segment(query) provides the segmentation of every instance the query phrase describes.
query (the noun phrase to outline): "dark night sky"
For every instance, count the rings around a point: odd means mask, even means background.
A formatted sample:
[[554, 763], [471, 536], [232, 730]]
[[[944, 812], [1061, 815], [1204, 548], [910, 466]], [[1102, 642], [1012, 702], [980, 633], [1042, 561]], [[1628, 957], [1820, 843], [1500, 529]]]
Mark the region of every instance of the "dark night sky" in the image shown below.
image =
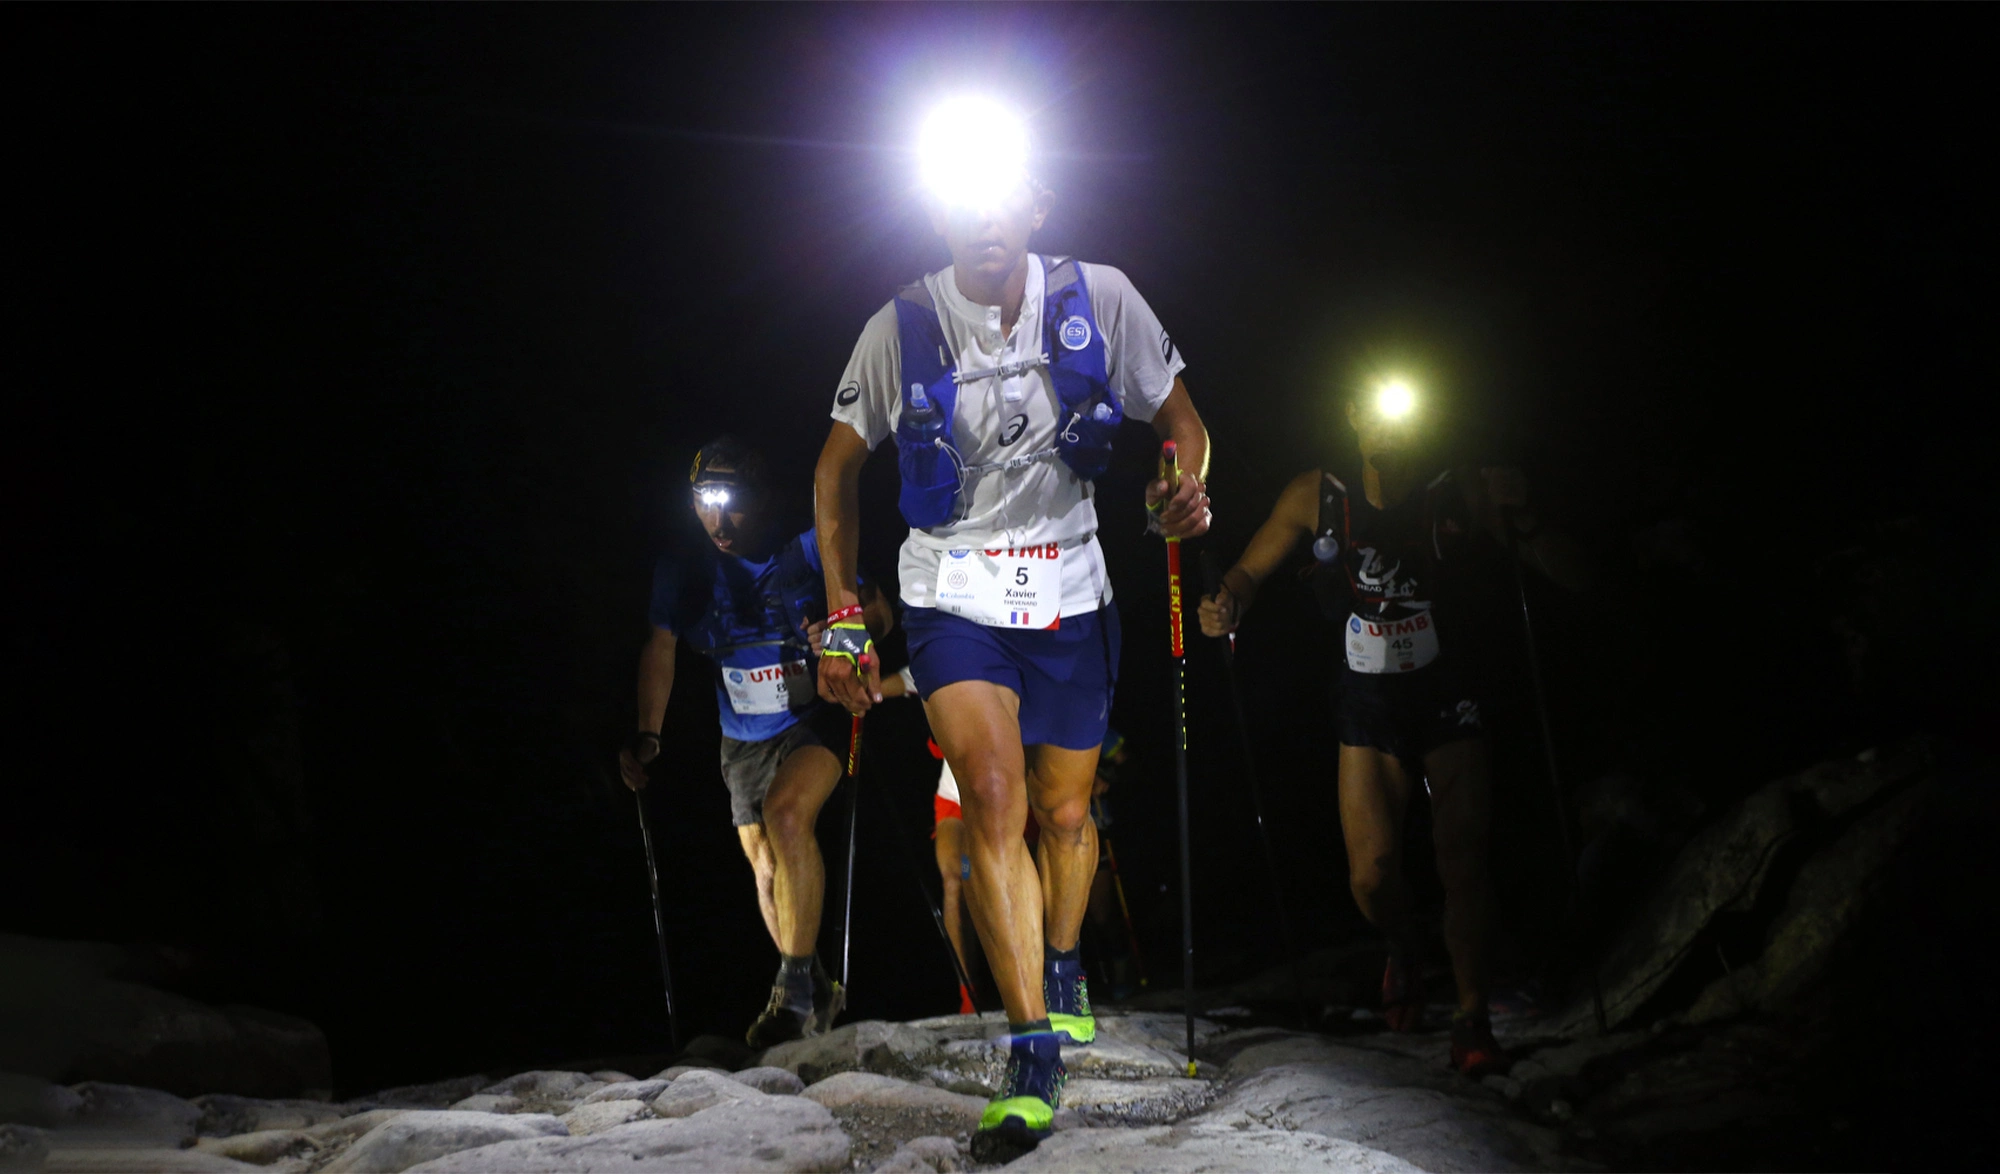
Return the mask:
[[[1591, 601], [1548, 604], [1559, 719], [1575, 778], [1623, 770], [1715, 798], [1881, 730], [1975, 727], [1994, 713], [1973, 654], [1882, 653], [1911, 685], [1849, 689], [1826, 615], [1851, 601], [1840, 552], [1860, 549], [1876, 623], [1948, 617], [1968, 650], [1992, 646], [1993, 559], [1975, 406], [1989, 380], [1988, 228], [1967, 175], [1990, 137], [1968, 9], [1739, 7], [452, 7], [10, 8], [5, 620], [5, 931], [190, 945], [190, 991], [293, 1008], [327, 1026], [343, 1086], [661, 1046], [637, 837], [608, 761], [626, 721], [649, 566], [691, 449], [724, 428], [764, 440], [803, 505], [832, 390], [861, 324], [901, 281], [945, 263], [912, 198], [904, 142], [941, 86], [996, 86], [1030, 108], [1060, 205], [1037, 246], [1124, 267], [1173, 333], [1215, 440], [1216, 553], [1232, 557], [1286, 478], [1337, 453], [1333, 395], [1370, 365], [1415, 369], [1453, 411], [1453, 452], [1522, 462], [1554, 513], [1599, 553], [1607, 584]], [[713, 770], [713, 700], [685, 688], [668, 726], [687, 777], [656, 797], [687, 1005], [696, 1025], [737, 1031], [761, 1002], [769, 961]], [[1305, 601], [1275, 591], [1243, 640], [1290, 881], [1319, 940], [1350, 932]], [[1134, 536], [1149, 434], [1135, 427], [1101, 509], [1129, 636], [1118, 720], [1151, 750], [1119, 850], [1149, 892], [1171, 873], [1158, 549]], [[881, 822], [863, 869], [856, 974], [865, 1015], [946, 1010], [950, 978]], [[1499, 665], [1502, 861], [1523, 969], [1536, 957], [1548, 835], [1517, 666]], [[1255, 878], [1217, 663], [1198, 648], [1193, 669], [1200, 876]], [[1232, 913], [1259, 893], [1218, 881], [1201, 905], [1213, 967], [1271, 960], [1270, 925]], [[918, 723], [901, 717], [875, 735], [881, 775], [912, 830], [926, 817]], [[894, 570], [893, 460], [870, 466], [868, 562]]]

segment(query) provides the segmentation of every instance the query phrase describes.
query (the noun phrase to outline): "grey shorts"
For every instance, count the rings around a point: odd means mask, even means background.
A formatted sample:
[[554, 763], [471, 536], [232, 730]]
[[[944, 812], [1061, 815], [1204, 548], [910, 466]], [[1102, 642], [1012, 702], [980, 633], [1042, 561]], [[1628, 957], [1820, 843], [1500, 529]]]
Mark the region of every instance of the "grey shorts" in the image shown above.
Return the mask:
[[722, 735], [720, 751], [721, 773], [730, 794], [733, 826], [741, 827], [761, 823], [763, 801], [782, 763], [797, 751], [812, 746], [824, 746], [844, 763], [850, 722], [849, 716], [835, 706], [819, 706], [809, 715], [773, 738], [757, 741], [741, 741]]

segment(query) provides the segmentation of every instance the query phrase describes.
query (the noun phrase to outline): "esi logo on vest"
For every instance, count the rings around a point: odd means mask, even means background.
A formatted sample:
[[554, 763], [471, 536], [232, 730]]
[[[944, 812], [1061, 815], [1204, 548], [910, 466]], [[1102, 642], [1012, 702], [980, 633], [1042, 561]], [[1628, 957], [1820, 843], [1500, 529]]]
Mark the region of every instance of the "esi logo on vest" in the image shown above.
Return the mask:
[[1061, 324], [1059, 331], [1059, 339], [1065, 348], [1072, 351], [1080, 351], [1090, 344], [1092, 332], [1089, 322], [1080, 315], [1072, 315]]

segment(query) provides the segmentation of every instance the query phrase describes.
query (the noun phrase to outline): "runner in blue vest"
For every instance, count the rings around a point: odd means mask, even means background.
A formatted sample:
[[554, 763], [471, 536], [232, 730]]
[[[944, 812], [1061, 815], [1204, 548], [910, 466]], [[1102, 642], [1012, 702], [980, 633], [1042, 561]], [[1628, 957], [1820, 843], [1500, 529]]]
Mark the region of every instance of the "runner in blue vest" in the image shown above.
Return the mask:
[[[1061, 1044], [1087, 1044], [1096, 1034], [1077, 946], [1098, 854], [1088, 805], [1115, 684], [1120, 632], [1097, 530], [1092, 481], [1107, 465], [1113, 431], [1129, 415], [1179, 443], [1182, 483], [1149, 485], [1147, 501], [1164, 501], [1158, 524], [1177, 537], [1205, 532], [1207, 434], [1179, 375], [1184, 362], [1151, 310], [1119, 269], [1030, 253], [1028, 240], [1049, 213], [1053, 195], [1029, 176], [1025, 131], [995, 104], [962, 103], [926, 127], [927, 210], [953, 264], [906, 287], [866, 324], [833, 400], [834, 423], [817, 468], [816, 501], [832, 621], [820, 665], [821, 696], [860, 711], [884, 696], [857, 608], [858, 474], [871, 449], [893, 435], [899, 448], [900, 508], [910, 527], [898, 565], [912, 670], [935, 736], [959, 785], [968, 840], [970, 909], [1011, 1025], [1011, 1057], [1004, 1088], [985, 1113], [974, 1146], [983, 1155], [1034, 1144], [1047, 1133], [1062, 1092]], [[1020, 834], [1030, 811], [1041, 828], [1036, 864]]]
[[[683, 642], [713, 661], [721, 731], [721, 767], [742, 849], [753, 867], [759, 906], [782, 962], [767, 1007], [746, 1034], [750, 1046], [761, 1048], [826, 1031], [842, 1008], [844, 994], [816, 958], [825, 872], [814, 833], [818, 812], [841, 777], [849, 730], [849, 715], [817, 698], [807, 627], [824, 615], [823, 571], [813, 530], [784, 539], [767, 508], [763, 460], [754, 450], [726, 436], [702, 448], [690, 473], [692, 504], [709, 540], [690, 553], [664, 555], [656, 566], [650, 611], [653, 632], [639, 659], [637, 731], [620, 753], [621, 777], [635, 791], [647, 784], [647, 766], [661, 755], [660, 731], [674, 683], [676, 648]], [[869, 588], [868, 622], [881, 634], [893, 623], [887, 601]], [[884, 695], [900, 695], [902, 682], [891, 676]]]
[[1524, 479], [1511, 468], [1436, 472], [1422, 466], [1407, 389], [1393, 384], [1382, 393], [1350, 398], [1346, 416], [1360, 443], [1360, 476], [1343, 478], [1330, 466], [1294, 478], [1216, 593], [1201, 600], [1200, 619], [1205, 635], [1233, 632], [1262, 584], [1300, 543], [1309, 543], [1316, 561], [1312, 584], [1328, 617], [1343, 628], [1345, 658], [1338, 694], [1338, 800], [1354, 898], [1365, 916], [1386, 935], [1390, 952], [1383, 979], [1383, 1015], [1393, 1031], [1417, 1031], [1425, 1005], [1414, 961], [1410, 897], [1401, 866], [1403, 815], [1417, 779], [1431, 798], [1437, 867], [1446, 891], [1445, 936], [1457, 985], [1458, 1007], [1452, 1025], [1452, 1064], [1470, 1076], [1505, 1070], [1510, 1061], [1492, 1035], [1487, 1005], [1493, 897], [1488, 861], [1491, 786], [1483, 719], [1467, 666], [1465, 614], [1457, 608], [1471, 540], [1482, 531], [1504, 545], [1510, 509], [1522, 560], [1562, 585], [1582, 590], [1590, 579], [1586, 560], [1575, 546], [1528, 513]]

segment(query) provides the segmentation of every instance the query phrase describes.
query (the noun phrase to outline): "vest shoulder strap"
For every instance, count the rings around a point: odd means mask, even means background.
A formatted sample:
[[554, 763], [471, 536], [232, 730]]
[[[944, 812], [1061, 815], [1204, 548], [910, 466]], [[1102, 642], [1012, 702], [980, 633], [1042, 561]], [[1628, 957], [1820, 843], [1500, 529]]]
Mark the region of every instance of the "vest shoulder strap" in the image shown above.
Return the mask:
[[936, 306], [925, 281], [920, 279], [900, 288], [896, 296], [935, 313]]
[[1318, 497], [1318, 518], [1317, 535], [1337, 535], [1344, 549], [1350, 542], [1350, 519], [1347, 487], [1336, 474], [1323, 468]]
[[1077, 282], [1080, 278], [1080, 270], [1078, 262], [1071, 256], [1041, 255], [1045, 275], [1045, 293], [1054, 292]]

